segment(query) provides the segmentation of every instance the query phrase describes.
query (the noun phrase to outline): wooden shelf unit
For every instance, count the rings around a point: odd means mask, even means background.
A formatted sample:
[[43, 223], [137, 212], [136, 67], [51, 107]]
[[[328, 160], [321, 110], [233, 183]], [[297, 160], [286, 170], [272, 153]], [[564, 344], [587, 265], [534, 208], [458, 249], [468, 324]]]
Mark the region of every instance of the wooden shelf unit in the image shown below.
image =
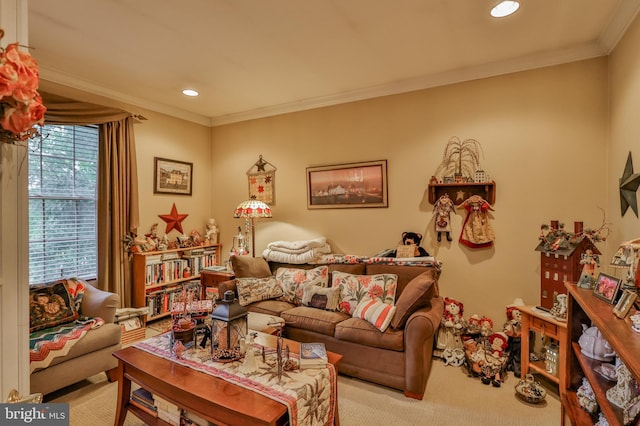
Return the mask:
[[610, 425], [624, 425], [622, 411], [606, 399], [606, 391], [616, 383], [608, 381], [594, 372], [594, 368], [603, 362], [588, 357], [581, 352], [578, 340], [583, 333], [582, 324], [597, 327], [636, 380], [640, 380], [640, 334], [633, 332], [629, 315], [624, 319], [617, 318], [613, 313], [614, 306], [594, 296], [592, 290], [580, 288], [574, 283], [565, 283], [568, 290], [568, 339], [571, 349], [571, 355], [569, 361], [569, 382], [566, 388], [561, 386], [562, 420], [567, 416], [573, 425], [592, 424], [597, 421], [597, 415], [591, 417], [579, 404], [576, 391], [581, 386], [583, 376], [588, 380], [593, 390], [600, 409]]
[[[443, 196], [446, 192], [456, 205], [459, 204], [468, 198], [473, 195], [479, 195], [491, 205], [495, 204], [495, 190], [496, 185], [494, 181], [489, 181], [487, 182], [470, 182], [448, 183], [429, 183], [428, 188], [428, 199], [430, 204], [435, 204], [442, 194]], [[462, 198], [458, 196], [458, 192], [462, 192]]]
[[[133, 303], [134, 307], [148, 307], [147, 296], [151, 293], [172, 287], [178, 286], [184, 283], [192, 281], [199, 281], [200, 277], [200, 271], [196, 266], [194, 270], [193, 260], [190, 256], [193, 251], [203, 250], [209, 259], [206, 263], [201, 265], [201, 267], [219, 265], [221, 253], [221, 244], [212, 244], [212, 245], [173, 249], [162, 251], [154, 251], [134, 253], [133, 258], [132, 286], [133, 290]], [[177, 256], [178, 260], [183, 259], [188, 260], [188, 265], [193, 273], [187, 277], [182, 276], [182, 272], [176, 273], [181, 277], [171, 278], [160, 278], [159, 281], [154, 277], [149, 276], [149, 269], [146, 267], [152, 264], [158, 265], [163, 263], [163, 256], [171, 257], [169, 256]], [[147, 320], [152, 320], [167, 316], [171, 313], [168, 311], [158, 315], [154, 315], [150, 310]], [[167, 259], [166, 263], [175, 259]], [[150, 256], [154, 259], [151, 263]]]

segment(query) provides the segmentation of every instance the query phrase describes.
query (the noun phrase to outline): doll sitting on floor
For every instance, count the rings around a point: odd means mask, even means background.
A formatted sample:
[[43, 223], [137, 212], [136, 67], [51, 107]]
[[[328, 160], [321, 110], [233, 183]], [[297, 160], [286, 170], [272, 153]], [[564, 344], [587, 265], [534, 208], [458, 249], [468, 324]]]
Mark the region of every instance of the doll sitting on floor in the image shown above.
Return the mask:
[[433, 354], [438, 357], [443, 358], [445, 349], [455, 350], [456, 349], [463, 350], [463, 346], [461, 336], [466, 328], [466, 322], [463, 316], [463, 303], [451, 298], [445, 297], [444, 301], [445, 305], [440, 327], [438, 330], [438, 334], [436, 342], [436, 348]]
[[497, 332], [490, 335], [487, 341], [489, 345], [489, 348], [485, 349], [485, 359], [481, 366], [481, 380], [483, 384], [487, 384], [491, 383], [494, 387], [501, 387], [501, 377], [508, 355], [505, 350], [507, 349], [508, 343], [508, 336], [502, 332]]

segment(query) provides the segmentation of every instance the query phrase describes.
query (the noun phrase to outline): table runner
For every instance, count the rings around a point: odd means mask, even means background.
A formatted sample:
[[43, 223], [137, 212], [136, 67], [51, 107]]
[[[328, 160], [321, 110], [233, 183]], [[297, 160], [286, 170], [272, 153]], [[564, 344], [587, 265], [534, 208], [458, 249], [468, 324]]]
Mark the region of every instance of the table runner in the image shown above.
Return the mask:
[[[170, 333], [168, 332], [133, 344], [137, 348], [199, 371], [212, 375], [275, 400], [287, 406], [290, 420], [292, 426], [300, 426], [333, 425], [337, 406], [337, 374], [333, 365], [327, 364], [327, 368], [282, 371], [282, 380], [278, 381], [276, 354], [272, 351], [267, 353], [262, 363], [261, 346], [254, 345], [255, 357], [259, 367], [255, 372], [244, 374], [240, 370], [243, 361], [224, 363], [212, 362], [209, 348], [203, 349], [197, 346], [184, 352], [181, 360], [172, 355], [170, 348]], [[298, 355], [291, 353], [291, 357], [298, 359]]]

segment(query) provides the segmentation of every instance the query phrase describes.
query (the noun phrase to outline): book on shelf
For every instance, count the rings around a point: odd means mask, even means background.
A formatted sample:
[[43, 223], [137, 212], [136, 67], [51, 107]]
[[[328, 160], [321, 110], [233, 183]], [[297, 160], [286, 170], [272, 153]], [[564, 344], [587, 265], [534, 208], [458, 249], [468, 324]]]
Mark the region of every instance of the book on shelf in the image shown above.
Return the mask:
[[300, 368], [317, 368], [326, 366], [328, 362], [328, 357], [324, 343], [314, 342], [310, 343], [300, 343]]
[[152, 411], [157, 411], [152, 393], [143, 388], [139, 388], [132, 392], [131, 399], [139, 404], [144, 407]]

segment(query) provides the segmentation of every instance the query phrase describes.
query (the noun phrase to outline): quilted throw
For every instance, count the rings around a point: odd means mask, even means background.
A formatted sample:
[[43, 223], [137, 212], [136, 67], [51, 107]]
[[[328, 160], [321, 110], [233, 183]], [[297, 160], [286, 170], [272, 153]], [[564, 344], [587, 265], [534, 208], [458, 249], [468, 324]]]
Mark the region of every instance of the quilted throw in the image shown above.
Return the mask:
[[[282, 371], [282, 379], [278, 381], [276, 354], [272, 351], [266, 354], [265, 363], [260, 354], [261, 346], [255, 345], [254, 349], [259, 368], [254, 372], [245, 374], [240, 371], [241, 362], [218, 363], [211, 360], [210, 350], [197, 347], [185, 351], [182, 355], [182, 359], [178, 359], [173, 356], [170, 349], [170, 333], [165, 333], [137, 343], [133, 346], [157, 356], [169, 359], [177, 363], [222, 379], [258, 393], [275, 400], [287, 406], [291, 425], [305, 426], [330, 425], [334, 423], [337, 406], [337, 376], [334, 366], [328, 363], [326, 368]], [[297, 358], [297, 353], [290, 356]]]
[[73, 322], [47, 329], [36, 331], [30, 334], [30, 372], [45, 368], [51, 363], [54, 358], [67, 355], [69, 351], [89, 330], [101, 326], [105, 321], [101, 318], [86, 318], [77, 320]]

